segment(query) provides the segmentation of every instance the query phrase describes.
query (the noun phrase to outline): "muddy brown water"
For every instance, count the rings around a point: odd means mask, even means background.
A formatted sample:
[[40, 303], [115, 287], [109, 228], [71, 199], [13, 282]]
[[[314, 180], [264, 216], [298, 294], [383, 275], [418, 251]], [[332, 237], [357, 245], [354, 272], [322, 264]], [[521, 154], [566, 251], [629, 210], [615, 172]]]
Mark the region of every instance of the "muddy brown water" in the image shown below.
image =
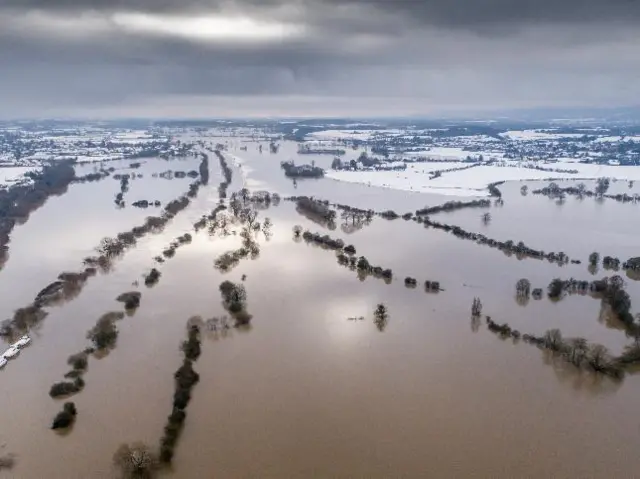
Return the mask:
[[[325, 230], [297, 213], [288, 201], [259, 214], [273, 219], [273, 235], [268, 241], [260, 234], [261, 253], [257, 260], [246, 259], [226, 275], [212, 267], [217, 255], [240, 246], [239, 236], [211, 238], [204, 230], [160, 267], [163, 276], [154, 288], [140, 287], [143, 302], [135, 314], [120, 321], [117, 345], [105, 358], [90, 360], [85, 389], [72, 398], [80, 412], [71, 432], [60, 436], [47, 428], [62, 403], [47, 396], [51, 384], [62, 379], [68, 356], [88, 345], [84, 335], [102, 313], [122, 307], [113, 299], [153, 266], [152, 258], [217, 204], [218, 164], [212, 157], [210, 185], [158, 235], [149, 235], [115, 264], [113, 272], [90, 280], [77, 299], [53, 308], [33, 336], [35, 341], [0, 372], [0, 443], [17, 455], [17, 467], [1, 476], [23, 478], [112, 478], [111, 456], [120, 443], [140, 440], [156, 446], [170, 410], [174, 373], [181, 361], [179, 347], [188, 317], [223, 315], [218, 286], [225, 278], [236, 282], [245, 274], [249, 310], [254, 316], [250, 330], [202, 335], [203, 354], [194, 366], [202, 378], [195, 387], [171, 471], [162, 473], [167, 477], [546, 477], [635, 477], [640, 430], [635, 419], [640, 378], [630, 374], [621, 382], [581, 372], [526, 344], [500, 340], [481, 325], [477, 329], [468, 314], [473, 296], [481, 296], [486, 314], [535, 335], [557, 326], [567, 336], [582, 336], [618, 352], [629, 340], [600, 318], [600, 300], [574, 295], [555, 304], [545, 299], [520, 306], [514, 299], [514, 283], [523, 276], [542, 288], [555, 276], [591, 279], [585, 264], [559, 267], [544, 261], [516, 258], [410, 222], [375, 219], [371, 225], [352, 233]], [[102, 183], [72, 186], [66, 196], [51, 199], [13, 234], [11, 258], [1, 273], [3, 315], [25, 304], [60, 271], [75, 268], [101, 237], [127, 229], [155, 210], [115, 209], [112, 201], [120, 184], [109, 178]], [[442, 198], [331, 182], [298, 182], [297, 189], [280, 176], [279, 161], [288, 157], [284, 154], [246, 159], [264, 189], [322, 196], [340, 202], [406, 211], [442, 202]], [[594, 249], [622, 256], [632, 251], [627, 223], [615, 234], [616, 221], [602, 234], [591, 234], [591, 225], [628, 215], [625, 205], [607, 202], [589, 211], [593, 222], [577, 220], [581, 205], [570, 205], [556, 240], [571, 257]], [[491, 210], [494, 218], [486, 233], [499, 239], [510, 232], [532, 246], [546, 248], [544, 230], [559, 219], [544, 220], [551, 214], [547, 198], [519, 196], [519, 185], [505, 185], [505, 207]], [[356, 274], [338, 265], [333, 252], [291, 239], [295, 224], [352, 242], [372, 263], [394, 269], [392, 285], [371, 277], [360, 282]], [[438, 218], [474, 230], [481, 230], [480, 210], [466, 210]], [[439, 280], [445, 290], [435, 295], [404, 287], [403, 277]], [[391, 314], [383, 333], [372, 322], [373, 309], [383, 301]], [[165, 202], [186, 190], [189, 184], [157, 181], [147, 186], [155, 192], [172, 185]], [[539, 226], [519, 217], [524, 201], [527, 212]], [[235, 168], [231, 192], [242, 187]], [[640, 299], [633, 284], [628, 282], [634, 302]], [[128, 194], [133, 202], [136, 182]], [[346, 320], [363, 315], [364, 321]]]

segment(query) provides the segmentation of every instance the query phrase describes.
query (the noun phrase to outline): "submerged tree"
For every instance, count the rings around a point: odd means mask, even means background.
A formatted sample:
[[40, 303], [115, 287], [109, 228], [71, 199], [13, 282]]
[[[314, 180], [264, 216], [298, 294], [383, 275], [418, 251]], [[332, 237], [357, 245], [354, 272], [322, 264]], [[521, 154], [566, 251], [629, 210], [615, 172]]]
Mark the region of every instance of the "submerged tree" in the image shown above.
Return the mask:
[[555, 351], [559, 351], [563, 348], [564, 344], [561, 332], [557, 329], [553, 329], [545, 332], [542, 339], [545, 347], [551, 350]]
[[567, 343], [567, 347], [566, 356], [567, 360], [579, 368], [582, 364], [586, 357], [588, 349], [588, 344], [585, 338], [571, 338]]
[[596, 194], [601, 197], [608, 191], [610, 184], [610, 179], [605, 177], [597, 179], [597, 182], [595, 190]]
[[482, 304], [480, 298], [476, 297], [474, 297], [471, 308], [472, 316], [480, 316], [480, 315], [482, 311]]
[[0, 472], [4, 469], [8, 470], [12, 469], [15, 465], [16, 461], [15, 460], [15, 456], [12, 454], [5, 454], [7, 455], [0, 456]]
[[530, 294], [531, 288], [531, 284], [529, 280], [524, 278], [519, 280], [516, 284], [516, 291], [518, 296], [524, 297], [528, 297]]
[[598, 252], [594, 252], [589, 255], [589, 264], [592, 266], [597, 266], [599, 262], [600, 256]]
[[70, 427], [75, 421], [77, 415], [77, 411], [74, 402], [66, 402], [63, 407], [63, 410], [56, 415], [53, 422], [51, 429], [62, 429]]
[[142, 478], [147, 479], [153, 477], [158, 468], [159, 463], [157, 455], [146, 445], [140, 442], [130, 444], [123, 444], [118, 448], [113, 457], [113, 461], [124, 479]]
[[487, 212], [483, 214], [481, 218], [482, 218], [482, 222], [486, 225], [490, 223], [492, 218], [491, 214], [488, 212]]
[[548, 289], [548, 296], [553, 299], [560, 299], [564, 290], [564, 284], [562, 280], [558, 278], [556, 278], [549, 284]]
[[377, 305], [377, 306], [374, 312], [374, 323], [379, 331], [382, 333], [388, 324], [388, 311], [386, 306], [382, 303]]

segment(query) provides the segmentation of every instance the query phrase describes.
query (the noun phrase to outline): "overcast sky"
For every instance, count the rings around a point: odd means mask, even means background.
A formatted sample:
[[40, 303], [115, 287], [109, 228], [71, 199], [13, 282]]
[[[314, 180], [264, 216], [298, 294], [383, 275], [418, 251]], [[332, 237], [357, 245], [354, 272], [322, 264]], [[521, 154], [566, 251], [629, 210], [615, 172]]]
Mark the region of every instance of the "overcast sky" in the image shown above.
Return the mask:
[[103, 117], [147, 116], [174, 117], [266, 116], [370, 116], [449, 113], [527, 107], [632, 105], [640, 103], [640, 1], [634, 0], [148, 0], [0, 0], [0, 117], [86, 116]]

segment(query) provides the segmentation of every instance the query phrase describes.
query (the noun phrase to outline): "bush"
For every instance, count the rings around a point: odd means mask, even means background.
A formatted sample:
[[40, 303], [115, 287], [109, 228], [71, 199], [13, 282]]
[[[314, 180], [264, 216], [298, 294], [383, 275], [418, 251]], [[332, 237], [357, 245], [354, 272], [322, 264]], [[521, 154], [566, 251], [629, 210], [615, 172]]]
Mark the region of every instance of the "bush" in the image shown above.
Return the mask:
[[115, 465], [120, 471], [125, 478], [150, 478], [158, 467], [158, 457], [151, 451], [149, 447], [142, 443], [135, 443], [130, 445], [126, 444], [121, 445], [114, 454], [113, 461]]
[[76, 393], [83, 389], [84, 385], [84, 381], [79, 377], [72, 382], [68, 382], [68, 381], [56, 383], [51, 386], [49, 394], [52, 398], [55, 398], [64, 396], [68, 396]]
[[358, 260], [356, 267], [358, 269], [362, 271], [368, 271], [372, 268], [371, 267], [367, 259], [363, 256], [361, 256]]
[[556, 278], [549, 284], [548, 289], [548, 296], [553, 299], [559, 299], [563, 293], [564, 287], [562, 280]]
[[141, 292], [132, 291], [134, 292], [129, 292], [119, 295], [116, 299], [117, 301], [125, 303], [125, 309], [134, 309], [140, 306]]
[[158, 282], [161, 275], [160, 271], [159, 271], [155, 268], [153, 268], [150, 272], [145, 278], [145, 284], [146, 286], [150, 286], [154, 285]]
[[233, 315], [235, 320], [236, 320], [235, 327], [245, 326], [249, 324], [250, 324], [252, 317], [253, 316], [246, 311], [243, 310]]
[[74, 402], [68, 402], [63, 405], [63, 410], [57, 414], [54, 420], [51, 428], [55, 430], [56, 429], [67, 428], [71, 426], [75, 421], [77, 415], [77, 411]]
[[170, 424], [181, 425], [183, 424], [186, 418], [186, 414], [184, 410], [174, 409], [168, 418], [168, 421]]
[[67, 363], [75, 370], [84, 371], [88, 368], [88, 356], [86, 352], [81, 352], [76, 354], [69, 356]]
[[176, 380], [178, 389], [189, 389], [195, 385], [199, 381], [199, 377], [198, 373], [193, 370], [193, 365], [191, 360], [185, 359], [182, 366], [177, 370], [174, 376]]
[[243, 304], [239, 302], [235, 301], [231, 303], [230, 303], [227, 308], [230, 313], [235, 314], [240, 313], [243, 309]]
[[87, 334], [87, 339], [90, 339], [94, 344], [97, 349], [106, 349], [114, 346], [118, 336], [118, 332], [112, 317], [108, 315], [105, 315], [99, 319], [96, 324]]
[[192, 326], [189, 330], [188, 339], [182, 343], [181, 348], [186, 358], [193, 361], [197, 359], [200, 355], [201, 351], [199, 335], [199, 328], [196, 326]]
[[187, 406], [191, 398], [191, 394], [189, 389], [177, 389], [174, 394], [173, 407], [180, 410], [184, 410]]

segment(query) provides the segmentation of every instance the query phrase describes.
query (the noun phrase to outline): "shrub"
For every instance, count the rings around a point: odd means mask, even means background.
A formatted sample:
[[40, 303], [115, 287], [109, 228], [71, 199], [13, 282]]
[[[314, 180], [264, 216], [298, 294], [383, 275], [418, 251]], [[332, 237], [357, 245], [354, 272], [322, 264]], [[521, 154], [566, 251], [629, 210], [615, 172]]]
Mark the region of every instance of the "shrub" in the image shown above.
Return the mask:
[[531, 288], [531, 284], [529, 280], [524, 278], [519, 280], [516, 284], [516, 291], [518, 296], [528, 297], [530, 293]]
[[186, 358], [193, 361], [197, 359], [201, 355], [201, 350], [199, 336], [199, 329], [197, 326], [192, 326], [189, 330], [188, 337], [189, 338], [182, 343], [181, 348]]
[[180, 389], [186, 389], [190, 388], [194, 385], [199, 381], [199, 377], [198, 373], [193, 370], [193, 365], [191, 360], [185, 359], [182, 366], [177, 370], [174, 376], [177, 383], [177, 387]]
[[183, 410], [175, 409], [174, 409], [168, 418], [168, 421], [170, 424], [181, 425], [183, 424], [186, 418], [186, 414]]
[[186, 408], [191, 398], [190, 389], [177, 389], [174, 394], [173, 407], [182, 410]]
[[235, 327], [245, 326], [249, 324], [250, 324], [252, 317], [253, 316], [246, 311], [243, 310], [233, 315], [236, 322]]
[[51, 386], [49, 394], [52, 398], [55, 398], [64, 396], [68, 396], [76, 393], [83, 389], [84, 385], [84, 381], [79, 377], [72, 382], [68, 382], [68, 381], [56, 383]]
[[84, 352], [81, 352], [76, 354], [69, 356], [67, 363], [75, 370], [82, 371], [86, 370], [88, 365], [88, 354]]
[[562, 280], [556, 278], [549, 284], [548, 289], [548, 296], [553, 299], [559, 299], [563, 292], [564, 286]]
[[358, 269], [362, 271], [368, 271], [372, 268], [371, 267], [367, 259], [363, 256], [361, 256], [358, 260], [356, 267]]
[[106, 315], [98, 320], [96, 324], [87, 334], [87, 339], [90, 339], [94, 344], [97, 349], [105, 349], [114, 346], [117, 339], [118, 333], [117, 329], [112, 318]]
[[67, 428], [73, 424], [77, 415], [77, 411], [74, 402], [68, 402], [63, 405], [63, 410], [57, 414], [54, 420], [51, 428], [55, 430], [56, 429]]
[[146, 286], [150, 286], [154, 285], [158, 282], [161, 275], [160, 271], [159, 271], [155, 268], [153, 268], [150, 272], [145, 278], [145, 284]]
[[120, 471], [123, 477], [128, 478], [147, 478], [152, 477], [159, 464], [157, 455], [151, 451], [149, 447], [142, 443], [135, 443], [130, 445], [124, 444], [119, 447], [114, 454], [113, 461], [115, 465]]
[[137, 308], [140, 304], [141, 294], [142, 293], [134, 291], [132, 292], [128, 292], [120, 295], [115, 299], [119, 302], [123, 302], [126, 309], [133, 309]]

